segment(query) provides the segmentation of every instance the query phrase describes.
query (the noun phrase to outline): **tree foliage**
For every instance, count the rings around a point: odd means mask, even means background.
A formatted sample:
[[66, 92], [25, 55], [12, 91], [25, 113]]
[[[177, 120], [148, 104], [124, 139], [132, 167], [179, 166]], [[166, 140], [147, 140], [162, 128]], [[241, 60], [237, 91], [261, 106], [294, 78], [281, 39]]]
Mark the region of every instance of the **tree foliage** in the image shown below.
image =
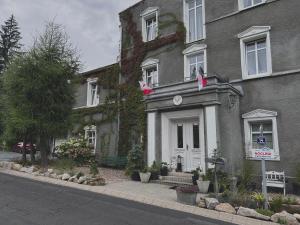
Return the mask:
[[22, 46], [20, 43], [21, 37], [21, 33], [20, 33], [18, 24], [14, 16], [12, 14], [9, 19], [4, 22], [4, 25], [1, 26], [0, 33], [0, 73], [5, 69], [11, 60], [15, 55], [19, 53]]
[[36, 39], [33, 47], [29, 52], [20, 56], [14, 60], [5, 73], [6, 100], [8, 105], [8, 117], [6, 120], [6, 132], [18, 134], [16, 138], [29, 137], [37, 140], [38, 147], [41, 152], [42, 164], [47, 167], [47, 155], [50, 149], [49, 143], [51, 139], [66, 133], [70, 124], [70, 117], [74, 100], [73, 88], [69, 81], [73, 79], [73, 77], [79, 69], [79, 59], [76, 51], [70, 43], [69, 39], [61, 25], [52, 22], [47, 24], [44, 32]]

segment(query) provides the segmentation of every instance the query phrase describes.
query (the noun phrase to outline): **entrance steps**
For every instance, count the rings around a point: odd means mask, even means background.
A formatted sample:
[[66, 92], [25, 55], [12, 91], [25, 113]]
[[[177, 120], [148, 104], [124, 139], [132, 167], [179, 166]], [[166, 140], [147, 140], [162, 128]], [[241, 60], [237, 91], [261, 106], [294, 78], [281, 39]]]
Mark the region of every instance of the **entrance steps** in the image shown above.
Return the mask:
[[157, 183], [164, 184], [172, 186], [189, 186], [193, 185], [192, 178], [193, 175], [188, 173], [170, 172], [169, 171], [168, 176], [160, 176], [158, 181], [156, 181]]

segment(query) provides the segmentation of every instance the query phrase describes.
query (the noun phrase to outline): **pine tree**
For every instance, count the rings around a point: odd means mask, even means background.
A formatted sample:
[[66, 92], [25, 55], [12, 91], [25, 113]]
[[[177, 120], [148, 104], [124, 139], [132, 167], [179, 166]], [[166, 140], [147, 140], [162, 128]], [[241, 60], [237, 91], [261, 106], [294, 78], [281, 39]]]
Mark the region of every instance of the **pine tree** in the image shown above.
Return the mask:
[[3, 23], [5, 24], [1, 26], [0, 33], [0, 73], [6, 68], [10, 61], [15, 55], [19, 53], [22, 46], [20, 43], [21, 37], [21, 33], [20, 33], [18, 24], [14, 16], [12, 14], [8, 20]]

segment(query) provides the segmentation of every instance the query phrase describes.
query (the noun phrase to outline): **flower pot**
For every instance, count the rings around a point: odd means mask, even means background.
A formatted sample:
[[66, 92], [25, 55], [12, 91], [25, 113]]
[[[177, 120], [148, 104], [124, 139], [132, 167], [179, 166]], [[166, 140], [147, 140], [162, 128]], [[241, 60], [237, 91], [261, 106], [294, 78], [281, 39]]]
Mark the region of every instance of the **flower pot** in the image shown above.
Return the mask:
[[200, 193], [208, 193], [209, 185], [210, 185], [210, 181], [203, 181], [197, 180], [197, 183]]
[[161, 171], [161, 176], [168, 176], [168, 167], [164, 166], [162, 167], [160, 173]]
[[150, 172], [144, 173], [140, 172], [139, 175], [140, 175], [140, 179], [142, 183], [148, 183], [150, 178], [151, 174]]
[[191, 205], [196, 205], [196, 203], [197, 193], [189, 193], [183, 192], [176, 190], [177, 196], [177, 201], [184, 204]]
[[131, 175], [131, 179], [134, 181], [140, 181], [140, 176], [138, 171], [133, 171]]
[[150, 180], [158, 180], [159, 178], [159, 172], [157, 171], [152, 171], [151, 173]]

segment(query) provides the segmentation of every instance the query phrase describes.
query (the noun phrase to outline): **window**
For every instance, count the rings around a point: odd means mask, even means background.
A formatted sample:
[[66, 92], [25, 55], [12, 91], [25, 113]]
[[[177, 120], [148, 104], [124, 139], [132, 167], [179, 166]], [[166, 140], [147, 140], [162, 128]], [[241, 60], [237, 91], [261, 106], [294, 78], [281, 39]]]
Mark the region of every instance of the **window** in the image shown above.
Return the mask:
[[159, 61], [156, 59], [148, 59], [142, 63], [143, 77], [143, 81], [145, 81], [149, 87], [156, 87], [159, 85], [158, 78], [158, 65]]
[[182, 124], [178, 124], [177, 127], [177, 148], [182, 149], [183, 147], [183, 126]]
[[88, 85], [87, 90], [87, 106], [97, 106], [99, 103], [99, 95], [98, 90], [97, 79], [89, 79], [87, 85]]
[[141, 14], [142, 20], [142, 31], [143, 41], [146, 42], [154, 40], [158, 35], [158, 8], [154, 7], [151, 7], [147, 9]]
[[193, 124], [193, 148], [195, 149], [200, 148], [199, 132], [199, 124]]
[[89, 126], [85, 127], [85, 137], [89, 146], [92, 147], [93, 151], [93, 153], [95, 153], [96, 147], [96, 126]]
[[258, 142], [258, 138], [263, 134], [266, 143], [264, 147], [270, 149], [274, 154], [273, 160], [280, 160], [279, 149], [278, 139], [277, 124], [277, 114], [276, 112], [259, 109], [245, 114], [241, 117], [244, 119], [245, 148], [246, 152], [246, 157], [251, 159], [255, 158], [255, 151], [261, 149], [262, 147]]
[[204, 38], [205, 29], [204, 24], [205, 19], [204, 12], [204, 0], [185, 0], [184, 3], [184, 12], [185, 22], [187, 30], [187, 42], [193, 42]]
[[252, 27], [238, 35], [240, 39], [241, 51], [241, 57], [242, 75], [243, 79], [248, 79], [266, 76], [271, 75], [272, 71], [271, 53], [270, 40], [270, 35], [269, 33], [270, 27]]
[[207, 70], [206, 61], [206, 45], [194, 45], [183, 51], [184, 57], [185, 66], [184, 81], [186, 81], [195, 80], [199, 74], [204, 72], [205, 75]]
[[266, 0], [239, 0], [240, 2], [240, 8], [241, 10], [244, 9], [252, 7], [266, 2]]

